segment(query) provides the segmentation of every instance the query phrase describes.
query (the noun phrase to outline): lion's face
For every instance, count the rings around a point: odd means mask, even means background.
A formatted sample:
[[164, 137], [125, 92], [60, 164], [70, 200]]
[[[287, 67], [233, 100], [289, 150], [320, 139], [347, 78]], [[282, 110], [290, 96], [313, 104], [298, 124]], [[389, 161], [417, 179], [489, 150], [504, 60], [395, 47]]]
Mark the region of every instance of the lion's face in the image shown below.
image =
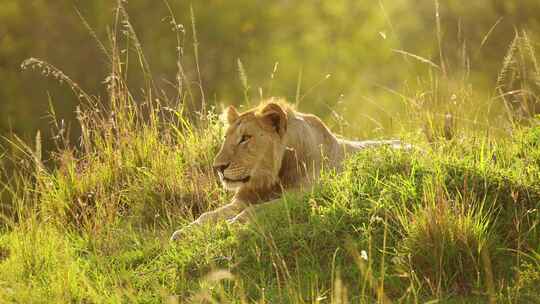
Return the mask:
[[225, 188], [231, 190], [237, 190], [241, 188], [257, 189], [271, 186], [278, 181], [278, 176], [285, 150], [284, 137], [287, 125], [287, 115], [282, 107], [275, 103], [269, 103], [263, 107], [239, 114], [234, 107], [228, 107], [226, 114], [229, 125], [226, 131], [222, 147], [214, 161], [214, 165]]

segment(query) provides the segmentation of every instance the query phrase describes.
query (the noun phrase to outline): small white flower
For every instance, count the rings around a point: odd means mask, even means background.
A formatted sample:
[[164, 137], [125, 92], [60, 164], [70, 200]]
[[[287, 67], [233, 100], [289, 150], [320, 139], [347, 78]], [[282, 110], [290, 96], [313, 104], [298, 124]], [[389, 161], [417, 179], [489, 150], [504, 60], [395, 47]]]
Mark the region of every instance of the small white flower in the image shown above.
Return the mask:
[[366, 251], [365, 250], [361, 250], [360, 257], [361, 255], [361, 258], [367, 261], [368, 259], [368, 255]]

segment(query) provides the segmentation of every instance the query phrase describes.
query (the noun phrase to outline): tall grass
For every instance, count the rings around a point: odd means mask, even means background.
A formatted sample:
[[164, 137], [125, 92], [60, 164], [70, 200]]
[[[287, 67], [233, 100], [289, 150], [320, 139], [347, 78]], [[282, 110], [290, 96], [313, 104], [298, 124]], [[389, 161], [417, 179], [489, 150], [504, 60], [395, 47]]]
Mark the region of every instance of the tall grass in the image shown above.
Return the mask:
[[[172, 245], [167, 241], [171, 232], [201, 214], [226, 202], [230, 196], [219, 187], [210, 166], [223, 134], [223, 126], [204, 92], [198, 67], [193, 80], [183, 64], [184, 30], [171, 13], [170, 19], [178, 44], [175, 96], [169, 97], [154, 82], [144, 52], [121, 1], [118, 1], [108, 47], [101, 47], [110, 63], [110, 74], [106, 76], [107, 97], [99, 98], [87, 93], [63, 72], [39, 58], [27, 60], [22, 67], [35, 69], [68, 85], [80, 102], [77, 113], [81, 136], [78, 143], [69, 143], [65, 126], [57, 120], [51, 108], [59, 148], [47, 159], [41, 150], [41, 135], [30, 145], [14, 137], [8, 140], [12, 151], [3, 156], [5, 162], [15, 164], [16, 170], [2, 186], [0, 216], [0, 302], [15, 303], [111, 302], [164, 303], [393, 303], [502, 301], [522, 304], [540, 300], [536, 286], [540, 283], [540, 240], [538, 204], [540, 197], [540, 128], [530, 105], [538, 100], [529, 83], [511, 73], [538, 72], [534, 50], [525, 33], [518, 33], [503, 66], [497, 91], [508, 106], [510, 118], [516, 115], [515, 100], [528, 110], [527, 129], [513, 119], [512, 137], [495, 137], [474, 130], [478, 120], [467, 124], [460, 120], [473, 95], [469, 86], [452, 82], [440, 49], [440, 71], [435, 71], [421, 91], [399, 93], [412, 113], [420, 114], [403, 123], [420, 132], [403, 134], [420, 148], [409, 152], [384, 149], [365, 151], [348, 160], [342, 172], [324, 171], [319, 184], [307, 194], [286, 194], [280, 203], [260, 214], [252, 224], [242, 226], [223, 223], [195, 229], [181, 241]], [[128, 65], [133, 56], [144, 81], [143, 94], [135, 93], [128, 83]], [[250, 88], [244, 67], [238, 59], [239, 73], [247, 100]], [[199, 65], [199, 45], [196, 39], [192, 45]], [[192, 33], [196, 38], [195, 17], [192, 11]], [[297, 103], [303, 98], [298, 84]], [[509, 86], [521, 87], [518, 95]], [[441, 46], [440, 26], [438, 22], [438, 41]]]

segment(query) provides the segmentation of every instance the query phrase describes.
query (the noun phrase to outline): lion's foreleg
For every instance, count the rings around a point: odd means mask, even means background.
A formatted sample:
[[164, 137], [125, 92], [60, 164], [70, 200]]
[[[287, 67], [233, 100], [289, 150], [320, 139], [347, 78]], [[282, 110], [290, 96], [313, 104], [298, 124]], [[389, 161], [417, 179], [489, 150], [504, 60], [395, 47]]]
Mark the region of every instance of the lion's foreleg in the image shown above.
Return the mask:
[[281, 201], [280, 199], [276, 199], [276, 200], [269, 201], [264, 203], [253, 205], [250, 206], [246, 208], [241, 212], [237, 215], [229, 220], [228, 222], [231, 223], [246, 223], [252, 220], [256, 214], [263, 212], [263, 210]]
[[233, 217], [239, 213], [247, 207], [243, 202], [236, 201], [236, 202], [231, 203], [209, 212], [204, 213], [196, 220], [189, 225], [201, 225], [207, 223], [214, 223], [220, 220], [228, 219]]
[[187, 226], [181, 229], [174, 232], [170, 240], [176, 240], [180, 238], [183, 233], [187, 231], [190, 227], [202, 225], [208, 223], [214, 223], [222, 220], [231, 218], [238, 214], [247, 207], [243, 202], [235, 201], [231, 203], [221, 207], [215, 210], [203, 213], [199, 218], [191, 223]]

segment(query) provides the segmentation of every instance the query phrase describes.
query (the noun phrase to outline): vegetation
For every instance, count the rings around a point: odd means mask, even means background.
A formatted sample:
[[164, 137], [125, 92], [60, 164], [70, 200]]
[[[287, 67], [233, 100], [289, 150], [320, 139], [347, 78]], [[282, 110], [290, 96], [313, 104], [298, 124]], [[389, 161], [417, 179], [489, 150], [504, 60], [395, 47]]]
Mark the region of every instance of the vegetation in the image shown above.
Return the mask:
[[[57, 67], [35, 58], [24, 61], [23, 68], [38, 71], [69, 85], [78, 102], [76, 117], [80, 136], [75, 143], [52, 105], [50, 111], [53, 123], [53, 153], [45, 153], [40, 132], [31, 145], [13, 135], [4, 139], [5, 152], [0, 152], [6, 182], [0, 188], [0, 303], [325, 303], [480, 303], [491, 302], [528, 303], [540, 301], [540, 211], [540, 124], [537, 108], [540, 73], [532, 36], [526, 31], [515, 31], [496, 78], [495, 99], [476, 100], [480, 95], [466, 77], [459, 80], [448, 71], [450, 67], [466, 75], [467, 71], [451, 65], [441, 48], [439, 61], [408, 52], [400, 54], [430, 67], [415, 85], [407, 85], [393, 95], [403, 106], [398, 122], [388, 122], [386, 132], [398, 134], [416, 147], [413, 151], [382, 149], [364, 151], [349, 159], [342, 173], [325, 171], [318, 185], [309, 193], [285, 195], [280, 204], [271, 207], [249, 225], [222, 224], [198, 228], [177, 243], [167, 241], [173, 231], [201, 214], [226, 202], [231, 197], [219, 185], [210, 166], [221, 140], [223, 127], [211, 97], [205, 93], [200, 60], [196, 54], [190, 66], [178, 52], [175, 92], [163, 90], [154, 78], [131, 20], [120, 1], [114, 12], [109, 44], [99, 43], [110, 69], [105, 80], [106, 94], [102, 98], [89, 94]], [[235, 61], [247, 103], [257, 102], [243, 60]], [[353, 133], [341, 112], [334, 111], [333, 129]], [[170, 15], [169, 23], [197, 38], [197, 27], [184, 28]], [[272, 82], [261, 86], [262, 96], [272, 95]], [[303, 109], [309, 98], [289, 98]], [[310, 93], [295, 79], [299, 97]], [[129, 82], [135, 70], [139, 82]], [[196, 38], [193, 54], [200, 53]]]
[[[124, 2], [131, 16], [130, 21], [145, 52], [145, 59], [159, 89], [173, 99], [177, 90], [173, 84], [177, 70], [176, 55], [180, 55], [186, 75], [192, 80], [201, 79], [207, 104], [245, 104], [244, 89], [237, 72], [240, 59], [250, 85], [248, 96], [255, 100], [260, 96], [260, 87], [264, 96], [283, 96], [294, 103], [299, 98], [302, 110], [316, 114], [335, 127], [339, 126], [347, 136], [367, 138], [393, 135], [404, 130], [398, 122], [409, 117], [398, 93], [413, 98], [428, 97], [433, 74], [445, 76], [437, 85], [448, 86], [451, 94], [464, 90], [467, 107], [467, 119], [485, 123], [488, 116], [493, 121], [499, 121], [502, 103], [494, 89], [508, 48], [518, 31], [526, 30], [534, 46], [540, 38], [539, 2], [535, 0], [504, 1], [500, 0], [477, 0], [472, 3], [457, 0], [419, 1], [396, 1], [384, 0], [363, 2], [347, 0], [315, 2], [289, 1], [260, 2], [245, 0], [217, 1], [167, 1], [175, 16], [172, 20], [166, 1], [137, 0]], [[76, 1], [76, 9], [72, 0], [34, 1], [4, 0], [0, 12], [2, 27], [0, 31], [0, 113], [0, 134], [7, 135], [13, 131], [27, 141], [34, 139], [37, 129], [41, 130], [44, 152], [54, 149], [49, 118], [45, 115], [50, 101], [54, 106], [58, 119], [70, 126], [70, 139], [75, 142], [80, 134], [75, 122], [77, 101], [65, 88], [50, 81], [43, 81], [38, 73], [20, 72], [20, 63], [28, 57], [43, 58], [61, 69], [89, 93], [106, 98], [106, 80], [111, 63], [93, 37], [99, 37], [108, 46], [109, 26], [114, 22], [113, 5], [110, 0]], [[137, 88], [144, 87], [144, 78], [139, 72], [135, 44], [121, 44], [126, 52], [134, 51], [128, 65], [131, 72], [128, 81], [135, 98], [141, 101], [145, 96]], [[452, 94], [441, 96], [433, 103], [426, 99], [423, 105], [435, 108], [443, 116]], [[195, 66], [191, 10], [196, 19], [199, 70]], [[538, 85], [531, 85], [527, 90], [538, 95]], [[333, 112], [343, 116], [344, 120], [337, 119]], [[202, 98], [194, 96], [198, 106]], [[490, 107], [489, 116], [483, 110]], [[424, 62], [412, 54], [428, 60]]]

